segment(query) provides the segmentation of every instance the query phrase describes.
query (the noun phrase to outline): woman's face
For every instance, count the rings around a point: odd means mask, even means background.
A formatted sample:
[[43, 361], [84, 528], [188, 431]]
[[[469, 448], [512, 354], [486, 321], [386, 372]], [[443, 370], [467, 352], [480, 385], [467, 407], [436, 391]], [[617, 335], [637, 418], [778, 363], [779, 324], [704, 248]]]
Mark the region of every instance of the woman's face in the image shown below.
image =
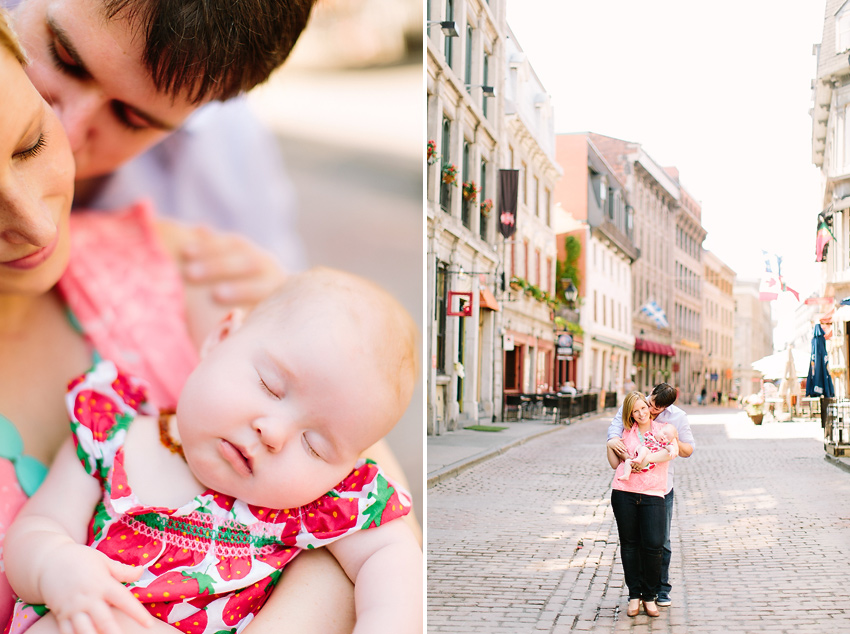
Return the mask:
[[68, 222], [73, 195], [74, 163], [67, 137], [53, 112], [32, 85], [19, 61], [4, 47], [0, 46], [0, 84], [3, 88], [3, 97], [0, 101], [0, 295], [37, 295], [48, 291], [58, 280], [67, 266], [70, 245]]
[[650, 418], [650, 414], [649, 407], [645, 401], [641, 399], [638, 399], [633, 409], [632, 416], [634, 422], [640, 425], [646, 423]]

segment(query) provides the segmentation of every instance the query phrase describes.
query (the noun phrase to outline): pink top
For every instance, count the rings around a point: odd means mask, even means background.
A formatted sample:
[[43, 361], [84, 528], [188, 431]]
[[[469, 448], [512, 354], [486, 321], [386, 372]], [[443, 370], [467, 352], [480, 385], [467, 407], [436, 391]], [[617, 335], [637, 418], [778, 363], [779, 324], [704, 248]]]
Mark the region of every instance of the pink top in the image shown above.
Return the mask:
[[185, 380], [198, 361], [198, 354], [186, 327], [182, 281], [173, 261], [166, 252], [157, 233], [154, 212], [149, 202], [141, 201], [118, 213], [76, 212], [71, 215], [71, 256], [68, 268], [59, 283], [59, 289], [100, 357], [112, 359], [130, 374], [144, 378], [149, 385], [152, 399], [164, 409], [174, 408]]
[[[623, 474], [626, 467], [626, 462], [621, 462], [616, 470], [612, 485], [613, 489], [659, 496], [663, 497], [666, 492], [669, 461], [656, 464], [655, 468], [645, 471], [632, 473], [628, 480], [619, 480], [619, 476]], [[638, 434], [638, 427], [635, 423], [630, 429], [624, 429], [623, 439], [628, 455], [634, 456], [637, 449], [643, 445]], [[657, 437], [661, 436], [660, 431], [664, 424], [652, 420], [650, 433]]]
[[[115, 213], [93, 212], [75, 212], [71, 214], [71, 253], [69, 265], [58, 286], [72, 313], [76, 316], [93, 347], [101, 356], [116, 360], [131, 373], [146, 379], [153, 399], [165, 408], [173, 408], [187, 376], [198, 362], [198, 355], [186, 329], [182, 283], [178, 270], [163, 248], [156, 230], [154, 211], [149, 203], [141, 202]], [[0, 458], [0, 559], [3, 551], [3, 536], [27, 497], [18, 483], [13, 463]], [[0, 564], [0, 628], [5, 625], [12, 608], [12, 593]]]

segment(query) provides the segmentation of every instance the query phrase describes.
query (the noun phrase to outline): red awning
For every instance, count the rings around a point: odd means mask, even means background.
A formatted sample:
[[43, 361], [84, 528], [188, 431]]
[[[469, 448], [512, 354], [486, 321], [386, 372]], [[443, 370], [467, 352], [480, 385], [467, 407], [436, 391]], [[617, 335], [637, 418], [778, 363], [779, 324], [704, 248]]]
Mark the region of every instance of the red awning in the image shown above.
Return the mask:
[[486, 285], [481, 285], [479, 288], [479, 297], [480, 307], [489, 309], [495, 311], [499, 311], [500, 307], [498, 302], [493, 294]]
[[675, 356], [675, 351], [673, 347], [668, 345], [640, 338], [635, 338], [635, 345], [634, 347], [636, 351], [642, 351], [654, 354], [671, 357]]

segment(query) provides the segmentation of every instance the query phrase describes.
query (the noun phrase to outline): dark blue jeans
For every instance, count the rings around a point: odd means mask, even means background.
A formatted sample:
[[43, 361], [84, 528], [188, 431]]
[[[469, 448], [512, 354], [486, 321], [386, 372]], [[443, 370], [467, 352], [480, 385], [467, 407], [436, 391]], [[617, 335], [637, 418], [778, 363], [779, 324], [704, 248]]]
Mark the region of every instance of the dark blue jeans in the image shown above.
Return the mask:
[[665, 497], [666, 509], [666, 515], [665, 540], [663, 547], [661, 575], [659, 594], [669, 598], [672, 587], [669, 582], [669, 569], [672, 553], [671, 549], [670, 534], [673, 514], [674, 492], [672, 489]]
[[611, 496], [612, 509], [617, 523], [625, 581], [629, 592], [629, 599], [655, 600], [660, 589], [663, 548], [666, 537], [667, 511], [665, 497], [622, 491], [614, 489]]

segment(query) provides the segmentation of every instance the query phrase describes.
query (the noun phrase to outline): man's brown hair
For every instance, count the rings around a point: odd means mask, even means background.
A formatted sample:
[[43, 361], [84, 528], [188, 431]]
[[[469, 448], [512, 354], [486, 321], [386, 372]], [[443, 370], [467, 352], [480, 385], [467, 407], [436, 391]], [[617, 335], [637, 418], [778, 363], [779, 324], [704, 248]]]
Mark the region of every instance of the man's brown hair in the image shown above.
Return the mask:
[[173, 96], [185, 93], [193, 104], [198, 104], [210, 99], [225, 100], [244, 92], [265, 81], [273, 71], [285, 61], [306, 25], [315, 0], [103, 0], [106, 19], [127, 18], [144, 36], [143, 60], [158, 90]]

